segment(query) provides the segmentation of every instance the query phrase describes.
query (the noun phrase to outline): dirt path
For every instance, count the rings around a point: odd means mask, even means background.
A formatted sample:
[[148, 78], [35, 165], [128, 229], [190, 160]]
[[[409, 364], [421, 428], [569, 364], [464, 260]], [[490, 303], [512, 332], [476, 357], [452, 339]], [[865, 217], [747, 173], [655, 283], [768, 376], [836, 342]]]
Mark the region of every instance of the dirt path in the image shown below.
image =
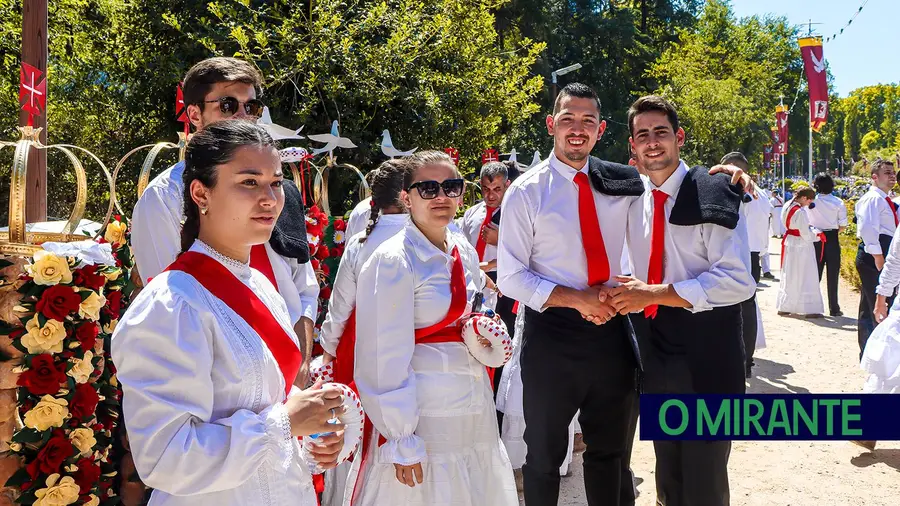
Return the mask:
[[[729, 465], [732, 506], [856, 506], [897, 506], [900, 500], [900, 442], [882, 442], [873, 455], [847, 442], [735, 442]], [[859, 392], [865, 377], [859, 367], [855, 317], [859, 294], [842, 281], [838, 298], [845, 316], [818, 320], [797, 319], [777, 316], [775, 308], [778, 283], [764, 280], [758, 295], [766, 332], [767, 348], [757, 351], [753, 378], [748, 383], [750, 392], [777, 393], [822, 393]], [[640, 441], [638, 434], [631, 465], [639, 481], [637, 506], [655, 506], [654, 457], [652, 442]], [[564, 478], [559, 505], [578, 506], [586, 504], [583, 491], [581, 457], [576, 455], [571, 477]], [[778, 278], [780, 244], [773, 239], [770, 248], [773, 274]]]

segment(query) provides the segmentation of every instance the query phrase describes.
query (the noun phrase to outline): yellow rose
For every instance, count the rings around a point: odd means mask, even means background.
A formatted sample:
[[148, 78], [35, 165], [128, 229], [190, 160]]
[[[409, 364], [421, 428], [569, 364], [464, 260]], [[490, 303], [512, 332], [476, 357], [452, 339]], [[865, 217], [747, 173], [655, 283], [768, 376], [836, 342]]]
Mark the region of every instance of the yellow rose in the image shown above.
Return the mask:
[[92, 454], [92, 450], [97, 442], [94, 436], [93, 430], [86, 428], [78, 428], [71, 431], [69, 438], [72, 444], [78, 449], [80, 453], [79, 457], [84, 456], [88, 456]]
[[24, 424], [28, 427], [41, 431], [45, 431], [52, 427], [60, 427], [63, 425], [65, 418], [69, 416], [69, 412], [67, 407], [68, 403], [65, 399], [57, 399], [50, 395], [44, 395], [37, 405], [26, 413], [24, 419]]
[[89, 500], [84, 503], [84, 506], [97, 506], [101, 503], [100, 502], [98, 497], [92, 494], [90, 495], [89, 496]]
[[123, 244], [125, 241], [125, 235], [127, 227], [126, 224], [119, 221], [111, 221], [107, 227], [104, 237], [107, 242], [114, 244]]
[[103, 331], [108, 334], [112, 334], [115, 330], [117, 326], [118, 322], [118, 319], [114, 319], [116, 320], [111, 320], [108, 324], [103, 327]]
[[107, 279], [109, 281], [115, 281], [118, 279], [122, 272], [122, 270], [118, 268], [115, 269], [110, 271], [103, 274]]
[[100, 314], [100, 310], [106, 305], [106, 298], [96, 292], [91, 291], [90, 295], [80, 303], [78, 315], [93, 321], [99, 320]]
[[59, 473], [54, 473], [47, 478], [46, 483], [47, 488], [41, 489], [35, 492], [36, 500], [33, 506], [64, 506], [75, 503], [78, 500], [80, 488], [72, 476], [66, 476], [61, 479]]
[[41, 249], [33, 255], [34, 262], [30, 265], [26, 265], [26, 272], [33, 278], [35, 283], [39, 285], [55, 285], [61, 283], [72, 283], [72, 274], [66, 259], [59, 257], [54, 254]]
[[87, 383], [91, 375], [94, 371], [94, 367], [91, 362], [94, 354], [90, 351], [86, 351], [83, 359], [72, 359], [73, 367], [67, 371], [67, 375], [75, 379], [76, 383], [81, 384]]
[[51, 353], [59, 353], [63, 351], [63, 341], [66, 336], [66, 331], [63, 323], [49, 318], [45, 323], [43, 327], [40, 326], [37, 315], [26, 323], [26, 332], [21, 339], [22, 344], [27, 348], [29, 354]]

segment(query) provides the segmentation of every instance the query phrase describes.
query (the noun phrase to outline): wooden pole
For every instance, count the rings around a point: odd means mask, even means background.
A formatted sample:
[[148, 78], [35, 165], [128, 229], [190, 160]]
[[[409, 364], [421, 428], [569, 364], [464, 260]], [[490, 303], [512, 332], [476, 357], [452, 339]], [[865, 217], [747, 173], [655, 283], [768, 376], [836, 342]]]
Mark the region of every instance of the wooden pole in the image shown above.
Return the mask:
[[[23, 0], [22, 50], [22, 61], [32, 65], [44, 73], [46, 79], [48, 55], [48, 0]], [[45, 221], [47, 217], [47, 163], [46, 150], [31, 149], [29, 156], [29, 163], [26, 180], [26, 218], [27, 222]], [[34, 127], [43, 129], [40, 135], [41, 142], [47, 144], [47, 121], [46, 112], [34, 118]], [[28, 113], [20, 110], [19, 123], [21, 127], [27, 125]]]

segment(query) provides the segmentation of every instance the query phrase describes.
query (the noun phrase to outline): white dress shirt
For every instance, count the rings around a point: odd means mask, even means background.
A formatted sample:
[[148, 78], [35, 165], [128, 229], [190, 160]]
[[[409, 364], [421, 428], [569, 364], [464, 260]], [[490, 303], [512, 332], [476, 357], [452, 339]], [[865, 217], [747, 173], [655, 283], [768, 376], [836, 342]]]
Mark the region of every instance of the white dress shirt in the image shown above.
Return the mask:
[[[144, 284], [165, 270], [175, 259], [181, 250], [181, 233], [183, 217], [183, 178], [184, 162], [178, 162], [152, 180], [135, 206], [131, 222], [133, 251], [138, 270]], [[311, 262], [301, 264], [295, 259], [282, 257], [272, 250], [270, 244], [265, 245], [280, 289], [285, 300], [294, 324], [303, 316], [315, 321], [317, 316], [319, 286]]]
[[769, 222], [773, 208], [770, 202], [761, 189], [757, 188], [758, 196], [752, 201], [741, 206], [742, 216], [744, 219], [747, 227], [748, 241], [748, 246], [751, 252], [762, 252], [767, 250], [769, 237]]
[[663, 284], [672, 284], [678, 295], [693, 306], [687, 310], [694, 312], [709, 310], [716, 307], [729, 306], [745, 301], [755, 294], [756, 284], [750, 271], [750, 251], [747, 245], [747, 231], [743, 216], [739, 218], [737, 227], [733, 230], [714, 224], [704, 224], [693, 226], [680, 226], [669, 223], [670, 215], [688, 168], [682, 160], [678, 168], [660, 187], [656, 187], [647, 177], [642, 175], [646, 190], [643, 196], [631, 205], [628, 218], [627, 239], [636, 278], [646, 281], [650, 259], [654, 201], [652, 190], [660, 190], [670, 196], [665, 203], [666, 217], [664, 271]]
[[[498, 286], [504, 295], [525, 304], [534, 310], [541, 311], [554, 288], [559, 285], [575, 289], [588, 288], [586, 257], [583, 249], [578, 207], [578, 188], [574, 181], [576, 170], [552, 156], [515, 180], [507, 190], [503, 200], [498, 250]], [[627, 196], [608, 196], [593, 190], [593, 196], [610, 268], [610, 280], [621, 273], [622, 257], [628, 208], [637, 197]], [[587, 173], [588, 159], [579, 171]]]
[[362, 266], [378, 246], [404, 228], [409, 221], [408, 214], [390, 214], [381, 216], [371, 234], [361, 243], [362, 233], [355, 235], [348, 240], [336, 274], [325, 320], [321, 326], [320, 343], [324, 351], [334, 356], [347, 322], [356, 306], [357, 282]]
[[[485, 367], [472, 357], [464, 342], [415, 345], [415, 329], [426, 328], [444, 319], [450, 306], [452, 255], [438, 250], [411, 221], [403, 229], [380, 245], [363, 265], [359, 275], [356, 303], [357, 332], [355, 372], [354, 376], [364, 409], [376, 428], [388, 441], [381, 449], [379, 461], [411, 465], [425, 460], [427, 446], [417, 430], [420, 416], [451, 417], [476, 414], [495, 408], [486, 404], [482, 396], [471, 394], [478, 384], [488, 385]], [[457, 247], [464, 266], [467, 286], [466, 295], [468, 304], [483, 285], [483, 277], [475, 251], [463, 235], [447, 232], [448, 252]], [[447, 426], [445, 434], [454, 433]]]
[[[899, 227], [894, 235], [889, 252], [885, 260], [885, 264], [879, 276], [879, 283], [875, 292], [888, 298], [893, 297], [900, 282], [900, 240], [897, 236], [900, 231]], [[894, 302], [890, 312], [900, 311], [900, 296]]]
[[365, 231], [370, 216], [371, 206], [371, 197], [367, 197], [358, 203], [351, 212], [347, 222], [347, 226], [345, 232], [345, 236], [348, 238], [352, 237], [359, 233]]
[[837, 197], [830, 194], [818, 194], [815, 200], [815, 208], [806, 207], [805, 209], [810, 225], [821, 231], [832, 230], [837, 230], [841, 227], [846, 227], [848, 223], [847, 211], [844, 201]]
[[882, 249], [879, 239], [879, 235], [886, 235], [893, 236], [896, 229], [893, 212], [886, 200], [887, 194], [873, 185], [857, 202], [855, 206], [855, 212], [857, 220], [857, 236], [864, 244], [865, 252], [873, 255], [886, 254]]
[[[250, 504], [315, 506], [316, 500], [307, 464], [302, 458], [297, 439], [291, 436], [290, 423], [284, 406], [286, 382], [272, 353], [248, 323], [191, 276], [178, 270], [158, 274], [139, 294], [120, 320], [111, 339], [111, 351], [123, 391], [123, 412], [128, 421], [128, 434], [135, 466], [143, 482], [153, 489], [151, 505], [225, 506]], [[235, 261], [224, 261], [199, 241], [190, 249], [218, 260], [259, 297], [294, 343], [298, 342], [284, 301], [262, 273]]]
[[[461, 219], [457, 222], [460, 230], [474, 248], [477, 244], [478, 240], [481, 236], [481, 227], [487, 214], [487, 207], [483, 200], [467, 210]], [[482, 262], [489, 262], [497, 258], [497, 246], [486, 243]]]

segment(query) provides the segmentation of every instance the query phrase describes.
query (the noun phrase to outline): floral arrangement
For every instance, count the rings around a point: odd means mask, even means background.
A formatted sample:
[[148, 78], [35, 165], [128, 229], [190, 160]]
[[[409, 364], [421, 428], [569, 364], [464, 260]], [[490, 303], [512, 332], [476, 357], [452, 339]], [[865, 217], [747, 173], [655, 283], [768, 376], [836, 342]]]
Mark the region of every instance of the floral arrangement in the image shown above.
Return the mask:
[[10, 451], [22, 458], [24, 466], [10, 477], [5, 485], [20, 489], [18, 503], [42, 506], [60, 506], [75, 504], [94, 506], [119, 503], [119, 499], [113, 489], [117, 463], [110, 453], [117, 424], [121, 394], [109, 356], [109, 338], [126, 307], [133, 288], [130, 278], [133, 262], [128, 242], [128, 224], [118, 216], [107, 227], [104, 237], [98, 241], [49, 246], [33, 255], [20, 278], [23, 282], [18, 291], [22, 298], [16, 309], [21, 325], [2, 321], [2, 332], [9, 335], [13, 347], [21, 353], [20, 363], [14, 371], [19, 373], [17, 398], [18, 412], [24, 426], [16, 430], [9, 445]]
[[[306, 226], [312, 266], [316, 272], [320, 287], [319, 302], [320, 309], [315, 326], [315, 341], [318, 345], [318, 336], [323, 322], [327, 313], [328, 302], [339, 263], [345, 247], [345, 239], [346, 223], [344, 219], [339, 217], [329, 217], [314, 205], [308, 209], [306, 216]], [[322, 354], [321, 348], [317, 345], [312, 355]]]

